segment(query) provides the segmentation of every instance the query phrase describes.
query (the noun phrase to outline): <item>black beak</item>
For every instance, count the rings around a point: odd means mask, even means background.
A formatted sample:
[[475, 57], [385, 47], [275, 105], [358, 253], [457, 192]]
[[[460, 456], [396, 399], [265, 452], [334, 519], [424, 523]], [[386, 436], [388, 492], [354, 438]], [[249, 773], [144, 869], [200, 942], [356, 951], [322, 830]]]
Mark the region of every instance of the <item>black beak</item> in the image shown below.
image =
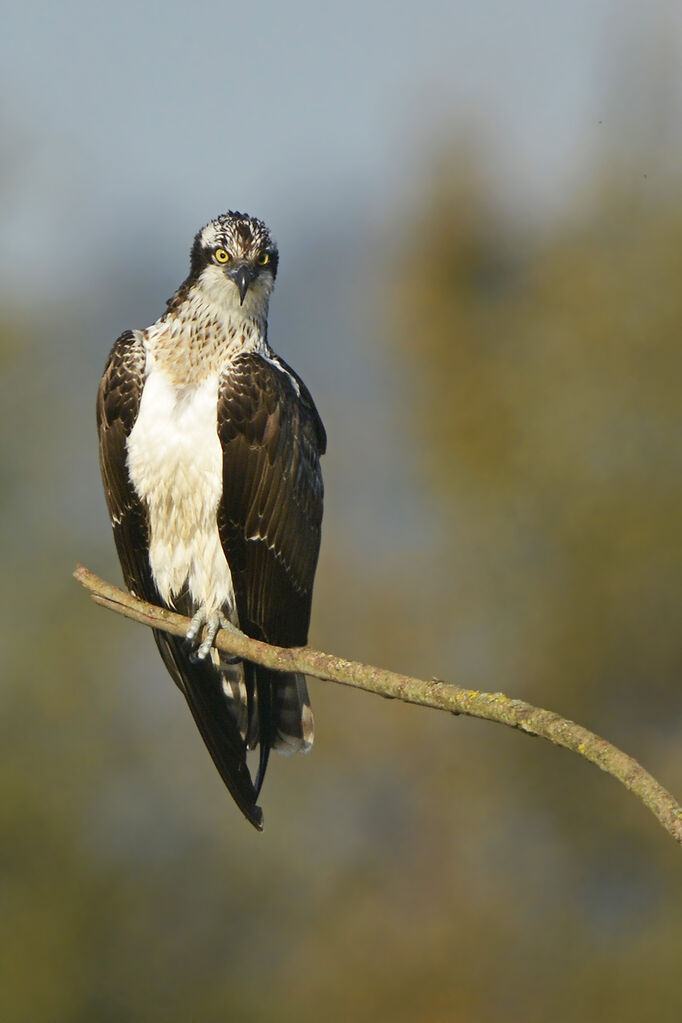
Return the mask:
[[234, 272], [231, 276], [238, 288], [240, 295], [240, 304], [243, 304], [244, 299], [250, 285], [255, 278], [255, 274], [252, 268], [247, 264], [243, 262]]

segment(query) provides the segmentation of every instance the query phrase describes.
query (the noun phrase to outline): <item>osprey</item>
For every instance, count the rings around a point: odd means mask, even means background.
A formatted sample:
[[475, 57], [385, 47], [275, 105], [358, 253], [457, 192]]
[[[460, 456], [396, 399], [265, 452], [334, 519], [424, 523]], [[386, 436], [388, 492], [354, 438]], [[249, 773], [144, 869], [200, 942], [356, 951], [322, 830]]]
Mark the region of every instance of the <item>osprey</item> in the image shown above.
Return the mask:
[[[248, 636], [281, 646], [306, 645], [320, 537], [323, 491], [319, 460], [326, 447], [325, 430], [306, 385], [267, 343], [267, 313], [278, 265], [278, 250], [263, 221], [230, 211], [205, 226], [194, 238], [189, 275], [168, 303], [165, 313], [148, 329], [125, 331], [113, 345], [99, 388], [97, 406], [101, 472], [116, 545], [126, 585], [134, 595], [192, 618], [185, 640], [160, 631], [153, 632], [163, 661], [185, 698], [214, 763], [243, 814], [260, 830], [264, 819], [257, 802], [271, 750], [307, 752], [313, 742], [313, 719], [304, 675], [279, 673], [219, 653], [212, 643], [219, 628], [239, 628]], [[247, 766], [247, 750], [260, 749], [255, 782]]]

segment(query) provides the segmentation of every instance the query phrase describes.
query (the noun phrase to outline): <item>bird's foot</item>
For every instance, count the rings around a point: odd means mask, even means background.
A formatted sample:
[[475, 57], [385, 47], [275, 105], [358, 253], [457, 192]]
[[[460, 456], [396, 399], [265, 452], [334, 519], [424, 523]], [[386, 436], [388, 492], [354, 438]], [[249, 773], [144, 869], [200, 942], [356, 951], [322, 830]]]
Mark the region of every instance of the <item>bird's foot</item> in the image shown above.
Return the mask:
[[[205, 608], [200, 608], [193, 617], [185, 635], [185, 641], [191, 649], [190, 659], [194, 662], [204, 660], [212, 648], [217, 633], [222, 629], [239, 632], [222, 611], [214, 611], [208, 614]], [[199, 643], [199, 638], [204, 627], [205, 631], [203, 640]]]

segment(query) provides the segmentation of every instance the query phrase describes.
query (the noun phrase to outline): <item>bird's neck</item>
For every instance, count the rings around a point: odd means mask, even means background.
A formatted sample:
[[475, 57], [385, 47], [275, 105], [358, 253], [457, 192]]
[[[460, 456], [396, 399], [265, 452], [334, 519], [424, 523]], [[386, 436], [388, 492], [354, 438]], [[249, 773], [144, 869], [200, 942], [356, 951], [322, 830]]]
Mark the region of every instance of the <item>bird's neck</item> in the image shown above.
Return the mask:
[[169, 309], [147, 332], [149, 348], [157, 365], [161, 366], [170, 377], [182, 385], [200, 381], [209, 375], [218, 374], [238, 355], [244, 352], [268, 352], [267, 335], [267, 306], [262, 316], [260, 309], [217, 301], [211, 294], [203, 290], [190, 289], [183, 301], [170, 304]]

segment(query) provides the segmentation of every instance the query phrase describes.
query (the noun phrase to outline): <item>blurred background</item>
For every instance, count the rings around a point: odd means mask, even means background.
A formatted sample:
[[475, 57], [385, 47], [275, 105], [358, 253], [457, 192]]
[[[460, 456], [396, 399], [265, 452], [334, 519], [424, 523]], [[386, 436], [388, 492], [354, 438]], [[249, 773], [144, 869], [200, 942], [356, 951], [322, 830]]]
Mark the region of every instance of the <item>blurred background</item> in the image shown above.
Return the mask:
[[70, 576], [77, 560], [115, 582], [120, 579], [99, 479], [94, 418], [95, 391], [111, 343], [124, 328], [148, 326], [185, 275], [193, 233], [227, 207], [265, 218], [280, 244], [281, 269], [271, 311], [271, 341], [308, 383], [328, 429], [327, 510], [310, 640], [318, 648], [411, 673], [509, 693], [574, 718], [632, 753], [678, 796], [682, 795], [682, 445], [682, 142], [682, 15], [678, 5], [648, 0], [390, 2], [153, 3], [29, 0], [5, 7], [0, 45], [0, 242], [3, 599], [0, 690], [0, 1018], [8, 1023], [283, 1021], [677, 1021], [681, 1018], [682, 896], [680, 851], [633, 796], [580, 759], [498, 726], [411, 707], [312, 681], [318, 736], [310, 757], [272, 760], [264, 792], [265, 834], [250, 829], [230, 800], [146, 630], [94, 607]]

